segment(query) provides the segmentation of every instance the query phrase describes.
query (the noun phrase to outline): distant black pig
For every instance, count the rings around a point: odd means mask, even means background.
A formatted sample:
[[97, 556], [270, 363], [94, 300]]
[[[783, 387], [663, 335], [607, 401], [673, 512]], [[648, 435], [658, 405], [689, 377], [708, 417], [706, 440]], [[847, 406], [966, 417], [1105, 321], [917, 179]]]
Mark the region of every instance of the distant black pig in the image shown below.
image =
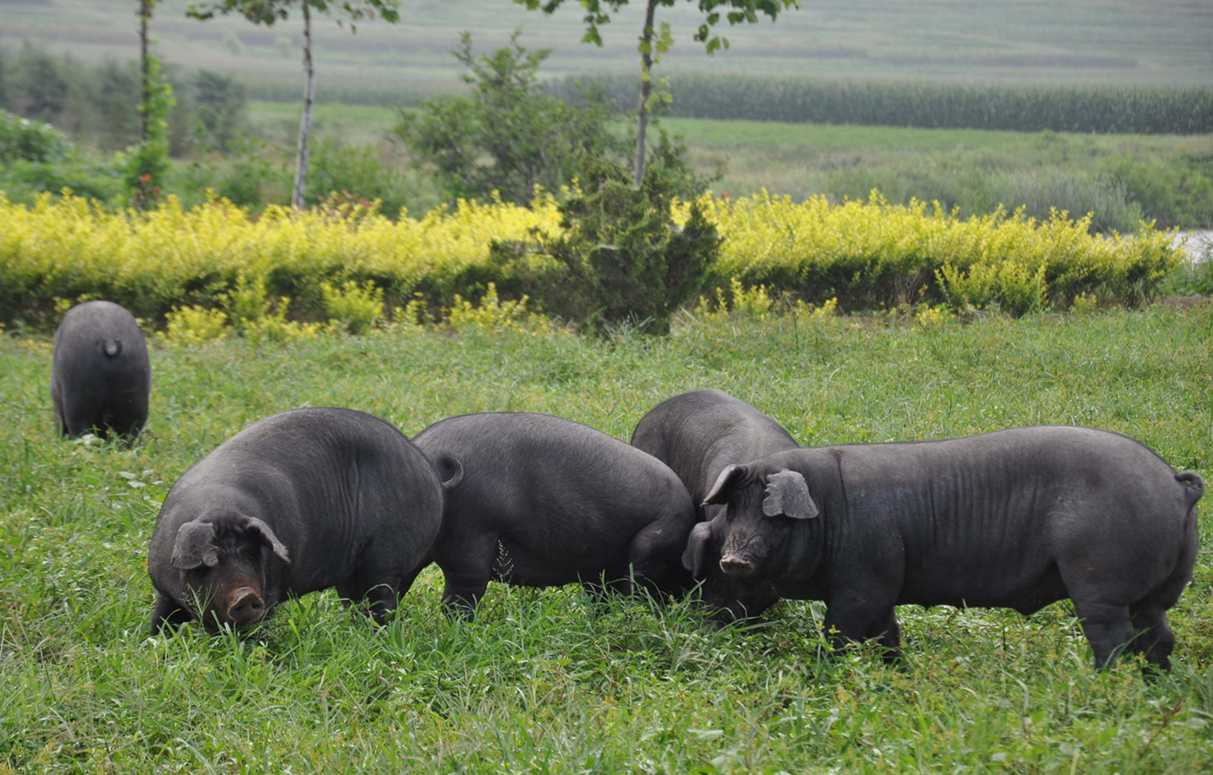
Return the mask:
[[678, 560], [695, 515], [690, 496], [675, 474], [659, 460], [610, 436], [580, 424], [547, 415], [527, 413], [484, 413], [448, 418], [426, 428], [413, 441], [436, 464], [446, 492], [444, 522], [432, 556], [445, 575], [444, 603], [453, 610], [471, 613], [490, 580], [528, 586], [552, 586], [579, 581], [590, 586], [627, 580], [633, 575], [655, 591], [682, 592], [691, 582]]
[[149, 548], [149, 570], [156, 593], [152, 628], [199, 618], [210, 632], [225, 624], [238, 628], [254, 625], [287, 597], [335, 586], [343, 599], [365, 601], [376, 619], [382, 621], [406, 591], [423, 565], [441, 524], [442, 488], [427, 459], [394, 427], [371, 415], [344, 409], [309, 408], [285, 412], [251, 424], [189, 469], [174, 485], [163, 504]]
[[894, 653], [900, 642], [895, 606], [902, 603], [1013, 608], [1027, 615], [1054, 601], [1071, 597], [1099, 667], [1123, 649], [1142, 652], [1151, 663], [1166, 669], [1175, 640], [1165, 617], [1190, 579], [1198, 545], [1195, 506], [1204, 486], [1194, 473], [1178, 473], [1148, 448], [1125, 436], [1091, 429], [1052, 426], [1015, 429], [947, 441], [841, 446], [791, 450], [723, 470], [704, 502], [725, 505], [727, 527], [720, 566], [731, 577], [773, 584], [783, 597], [822, 599], [828, 604], [825, 626], [837, 643], [878, 637]]
[[[750, 460], [797, 447], [795, 440], [776, 422], [747, 403], [719, 390], [700, 390], [681, 394], [666, 400], [649, 411], [636, 426], [630, 443], [664, 462], [676, 473], [687, 488], [694, 503], [701, 504], [722, 470], [731, 463]], [[682, 559], [684, 567], [698, 580], [705, 580], [702, 590], [703, 602], [732, 618], [756, 617], [779, 599], [771, 584], [755, 583], [726, 576], [718, 565], [725, 526], [722, 506], [708, 505], [697, 512], [698, 522], [691, 531]]]
[[91, 431], [103, 436], [113, 433], [128, 438], [138, 435], [147, 421], [151, 376], [148, 352], [144, 336], [133, 316], [123, 307], [107, 301], [90, 301], [71, 308], [65, 315], [56, 333], [52, 366], [51, 391], [59, 433], [68, 436], [78, 436]]

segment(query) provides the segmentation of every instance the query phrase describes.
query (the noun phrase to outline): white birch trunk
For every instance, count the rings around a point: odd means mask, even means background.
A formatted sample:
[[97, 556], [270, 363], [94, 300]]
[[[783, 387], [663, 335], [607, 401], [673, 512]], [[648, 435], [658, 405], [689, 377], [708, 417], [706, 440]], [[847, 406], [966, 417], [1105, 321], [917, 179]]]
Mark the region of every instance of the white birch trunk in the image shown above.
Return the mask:
[[304, 205], [304, 196], [309, 160], [309, 139], [312, 110], [315, 93], [315, 81], [313, 61], [309, 2], [305, 0], [302, 5], [304, 29], [303, 63], [306, 76], [305, 99], [304, 108], [299, 129], [297, 163], [292, 196], [292, 204], [295, 209], [302, 209]]

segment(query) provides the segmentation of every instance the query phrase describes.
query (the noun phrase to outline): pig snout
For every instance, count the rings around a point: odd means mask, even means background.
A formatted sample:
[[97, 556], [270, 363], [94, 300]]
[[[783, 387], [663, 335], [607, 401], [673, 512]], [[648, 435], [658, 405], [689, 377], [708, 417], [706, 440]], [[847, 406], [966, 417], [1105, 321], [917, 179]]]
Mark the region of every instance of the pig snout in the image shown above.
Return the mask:
[[262, 619], [266, 612], [265, 602], [261, 596], [253, 587], [243, 586], [233, 591], [227, 600], [226, 615], [227, 620], [238, 626], [244, 626], [256, 623]]
[[736, 553], [726, 553], [721, 558], [719, 564], [722, 571], [728, 575], [738, 577], [746, 577], [752, 575], [754, 571], [754, 566], [752, 561]]

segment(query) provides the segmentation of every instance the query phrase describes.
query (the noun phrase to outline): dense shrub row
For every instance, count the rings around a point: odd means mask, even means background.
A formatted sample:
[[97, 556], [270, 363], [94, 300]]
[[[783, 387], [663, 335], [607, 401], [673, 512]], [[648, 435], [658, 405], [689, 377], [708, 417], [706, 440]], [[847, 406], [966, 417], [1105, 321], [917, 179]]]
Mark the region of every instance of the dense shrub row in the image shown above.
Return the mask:
[[917, 202], [894, 206], [875, 194], [866, 202], [850, 201], [837, 206], [818, 196], [797, 204], [787, 197], [758, 196], [733, 200], [706, 200], [706, 213], [725, 239], [720, 259], [711, 270], [718, 285], [735, 276], [747, 285], [761, 284], [792, 292], [806, 301], [819, 302], [836, 297], [846, 309], [921, 303], [946, 303], [954, 308], [998, 306], [1017, 315], [1038, 309], [1067, 307], [1079, 296], [1132, 304], [1149, 297], [1182, 259], [1165, 234], [1145, 224], [1138, 235], [1102, 237], [1090, 234], [1090, 215], [1076, 220], [1057, 210], [1044, 222], [1002, 210], [965, 219], [936, 205]]
[[[1104, 133], [1191, 134], [1213, 132], [1213, 89], [1201, 87], [1175, 88], [1087, 85], [1027, 85], [819, 80], [796, 78], [678, 74], [669, 78], [672, 95], [671, 115], [682, 117], [846, 124], [1031, 131], [1045, 130]], [[592, 79], [620, 109], [630, 108], [636, 100], [635, 77], [620, 75]], [[574, 100], [586, 79], [567, 79], [551, 85], [556, 93]]]
[[[560, 309], [559, 299], [543, 299], [543, 293], [562, 294], [561, 263], [543, 254], [521, 254], [504, 261], [491, 255], [493, 241], [527, 240], [538, 229], [551, 236], [562, 232], [555, 200], [544, 196], [532, 206], [461, 203], [455, 209], [392, 221], [371, 210], [354, 206], [319, 208], [300, 213], [272, 206], [256, 218], [223, 200], [186, 211], [174, 200], [151, 212], [110, 212], [81, 198], [41, 198], [32, 208], [0, 199], [0, 307], [5, 323], [51, 324], [56, 304], [84, 297], [109, 297], [157, 324], [178, 307], [231, 310], [248, 305], [297, 320], [325, 320], [334, 288], [377, 288], [390, 311], [422, 298], [431, 310], [452, 306], [456, 295], [478, 301], [493, 282], [506, 300], [529, 294], [532, 310]], [[819, 196], [798, 204], [787, 198], [758, 196], [733, 200], [705, 197], [698, 203], [723, 240], [719, 259], [708, 268], [710, 284], [726, 288], [732, 279], [818, 304], [834, 297], [844, 310], [922, 303], [981, 308], [995, 306], [1014, 313], [1067, 306], [1077, 297], [1132, 304], [1152, 294], [1182, 259], [1164, 234], [1147, 227], [1136, 237], [1098, 237], [1088, 233], [1088, 222], [1056, 214], [1045, 222], [1003, 213], [969, 219], [920, 203], [900, 207], [878, 198], [835, 206]], [[683, 204], [675, 219], [686, 219], [690, 208]]]

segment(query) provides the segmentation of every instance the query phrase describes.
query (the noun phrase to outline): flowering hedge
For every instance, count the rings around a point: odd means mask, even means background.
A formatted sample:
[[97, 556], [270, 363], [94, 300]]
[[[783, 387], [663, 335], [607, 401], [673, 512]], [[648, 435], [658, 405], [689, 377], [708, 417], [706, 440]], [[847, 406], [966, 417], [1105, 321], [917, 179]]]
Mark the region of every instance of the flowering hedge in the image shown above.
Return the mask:
[[[326, 285], [373, 282], [391, 309], [421, 296], [434, 308], [449, 307], [456, 294], [476, 299], [494, 282], [505, 298], [517, 298], [529, 291], [523, 278], [560, 270], [553, 264], [494, 264], [489, 251], [491, 240], [523, 240], [534, 227], [553, 233], [560, 229], [555, 201], [545, 196], [529, 207], [461, 202], [455, 209], [392, 221], [370, 210], [346, 206], [299, 212], [273, 207], [257, 218], [222, 199], [188, 211], [172, 200], [149, 212], [110, 212], [79, 197], [43, 198], [30, 207], [11, 203], [0, 193], [0, 321], [49, 322], [58, 303], [102, 296], [122, 304], [139, 316], [159, 323], [175, 307], [227, 308], [236, 289], [263, 281], [271, 299], [289, 298], [292, 318], [324, 319]], [[1106, 238], [1089, 235], [1086, 219], [1073, 220], [1060, 213], [1043, 223], [1005, 212], [966, 220], [927, 204], [891, 205], [875, 195], [868, 201], [832, 205], [820, 197], [797, 203], [788, 199], [761, 195], [733, 200], [704, 196], [701, 204], [724, 238], [721, 256], [709, 272], [712, 283], [723, 288], [734, 278], [818, 303], [835, 296], [844, 310], [923, 302], [980, 307], [996, 305], [1013, 312], [1066, 307], [1078, 295], [1131, 304], [1149, 296], [1181, 259], [1165, 233], [1146, 228], [1136, 236]], [[544, 299], [532, 296], [532, 307], [542, 310]]]
[[1168, 234], [1145, 226], [1138, 235], [1102, 237], [1089, 234], [1090, 216], [1075, 220], [1057, 211], [1045, 222], [1001, 212], [964, 220], [936, 205], [919, 202], [893, 206], [875, 194], [867, 201], [832, 205], [822, 196], [799, 202], [762, 195], [730, 201], [717, 199], [706, 201], [707, 217], [716, 223], [725, 241], [713, 274], [718, 285], [735, 276], [747, 285], [762, 284], [791, 291], [811, 302], [836, 297], [849, 309], [922, 301], [980, 308], [995, 304], [1017, 314], [1040, 308], [1066, 308], [1077, 295], [1097, 297], [1108, 302], [1137, 303], [1155, 292], [1161, 280], [1178, 266], [1182, 255], [1171, 246]]

